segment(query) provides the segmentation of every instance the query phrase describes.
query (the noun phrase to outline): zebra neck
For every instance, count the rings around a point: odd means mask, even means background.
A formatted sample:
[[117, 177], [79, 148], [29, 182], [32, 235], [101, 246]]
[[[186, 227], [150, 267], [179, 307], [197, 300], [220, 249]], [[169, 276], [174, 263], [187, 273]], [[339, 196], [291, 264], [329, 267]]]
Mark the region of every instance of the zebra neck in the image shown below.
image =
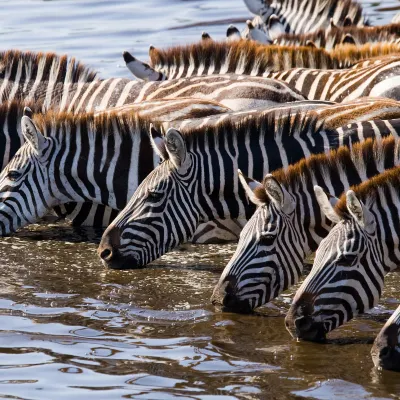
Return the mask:
[[133, 128], [124, 132], [113, 126], [114, 130], [100, 132], [92, 129], [91, 124], [77, 124], [73, 127], [61, 128], [54, 137], [56, 143], [50, 162], [50, 168], [51, 174], [50, 179], [53, 193], [59, 193], [62, 202], [69, 201], [83, 202], [88, 201], [109, 206], [114, 209], [122, 209], [131, 197], [139, 184], [154, 167], [156, 160], [147, 136]]

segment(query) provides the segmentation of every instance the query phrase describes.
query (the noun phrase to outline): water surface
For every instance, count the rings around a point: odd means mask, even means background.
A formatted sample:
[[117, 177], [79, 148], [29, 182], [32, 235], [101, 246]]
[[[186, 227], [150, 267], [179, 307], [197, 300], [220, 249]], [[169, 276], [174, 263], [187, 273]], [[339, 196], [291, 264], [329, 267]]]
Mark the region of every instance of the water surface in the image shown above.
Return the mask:
[[[368, 315], [359, 318], [334, 332], [326, 345], [294, 342], [284, 328], [284, 317], [296, 288], [292, 289], [254, 315], [246, 316], [217, 312], [208, 302], [220, 273], [234, 251], [234, 246], [184, 246], [164, 257], [145, 270], [122, 272], [107, 270], [100, 264], [95, 252], [101, 233], [91, 230], [75, 230], [65, 225], [35, 225], [20, 231], [17, 236], [0, 239], [0, 397], [18, 399], [173, 399], [236, 399], [264, 398], [269, 399], [305, 398], [326, 399], [387, 399], [400, 397], [400, 374], [375, 371], [369, 353], [374, 338], [391, 312], [399, 303], [400, 276], [395, 274], [389, 276], [381, 304]], [[122, 1], [87, 0], [43, 1], [14, 0], [2, 3], [0, 31], [2, 49], [12, 48], [51, 51], [73, 55], [99, 71], [102, 77], [130, 77], [122, 62], [121, 51], [128, 50], [146, 60], [149, 43], [160, 46], [196, 41], [204, 29], [216, 38], [222, 38], [229, 23], [233, 21], [240, 27], [249, 15], [241, 0], [199, 1], [162, 0]], [[387, 23], [400, 3], [393, 0], [380, 3], [365, 0], [365, 7], [374, 23]]]

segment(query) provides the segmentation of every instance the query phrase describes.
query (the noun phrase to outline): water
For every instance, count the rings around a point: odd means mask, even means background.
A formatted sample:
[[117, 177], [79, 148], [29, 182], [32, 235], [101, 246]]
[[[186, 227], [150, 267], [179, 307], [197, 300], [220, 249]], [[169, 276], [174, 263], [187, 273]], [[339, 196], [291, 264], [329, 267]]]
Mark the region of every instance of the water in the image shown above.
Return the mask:
[[[0, 397], [18, 399], [113, 399], [117, 398], [158, 399], [184, 398], [197, 399], [307, 398], [326, 399], [375, 399], [400, 398], [400, 374], [374, 370], [369, 354], [372, 342], [384, 322], [399, 303], [398, 291], [400, 278], [397, 274], [389, 275], [381, 304], [368, 315], [361, 317], [332, 333], [328, 344], [296, 343], [284, 329], [284, 316], [296, 287], [254, 315], [246, 316], [216, 312], [209, 302], [212, 290], [222, 269], [233, 252], [235, 246], [185, 246], [163, 258], [146, 270], [123, 272], [105, 270], [95, 254], [100, 232], [73, 229], [63, 225], [35, 225], [23, 230], [16, 237], [0, 239]], [[223, 37], [227, 25], [233, 21], [245, 21], [249, 15], [241, 0], [199, 1], [158, 0], [126, 1], [55, 1], [3, 0], [0, 21], [1, 47], [51, 51], [73, 55], [99, 71], [102, 77], [130, 77], [122, 62], [121, 53], [125, 49], [146, 60], [148, 44], [163, 46], [197, 40], [204, 29], [214, 37]], [[375, 23], [387, 23], [395, 12], [389, 8], [400, 7], [400, 2], [392, 0], [381, 3], [365, 1], [365, 7]]]

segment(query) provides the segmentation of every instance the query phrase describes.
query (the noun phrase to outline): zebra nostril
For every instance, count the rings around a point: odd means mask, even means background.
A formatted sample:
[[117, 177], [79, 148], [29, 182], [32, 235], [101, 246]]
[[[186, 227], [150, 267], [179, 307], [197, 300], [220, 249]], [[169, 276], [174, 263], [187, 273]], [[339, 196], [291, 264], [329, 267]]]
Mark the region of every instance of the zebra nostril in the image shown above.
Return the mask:
[[107, 248], [103, 250], [102, 250], [100, 254], [101, 259], [105, 260], [106, 261], [110, 261], [112, 257], [112, 250]]

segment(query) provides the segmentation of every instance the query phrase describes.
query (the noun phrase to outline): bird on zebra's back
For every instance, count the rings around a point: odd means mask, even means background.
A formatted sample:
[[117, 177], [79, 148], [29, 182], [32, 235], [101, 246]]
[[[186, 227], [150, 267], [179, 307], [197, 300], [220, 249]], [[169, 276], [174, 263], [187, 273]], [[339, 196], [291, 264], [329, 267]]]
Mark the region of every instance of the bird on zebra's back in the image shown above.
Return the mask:
[[400, 372], [400, 305], [388, 320], [376, 338], [371, 350], [371, 354], [375, 367], [384, 369], [397, 371]]
[[[320, 242], [327, 236], [334, 225], [325, 219], [323, 210], [318, 201], [314, 186], [318, 185], [335, 196], [339, 196], [349, 188], [400, 164], [400, 119], [387, 121], [370, 121], [351, 125], [351, 131], [367, 136], [369, 131], [379, 131], [382, 136], [389, 135], [393, 129], [393, 136], [377, 140], [368, 139], [351, 147], [343, 146], [326, 154], [313, 155], [294, 164], [266, 175], [261, 183], [239, 174], [240, 180], [250, 200], [257, 205], [257, 209], [242, 231], [236, 251], [225, 268], [213, 292], [211, 300], [214, 305], [220, 306], [229, 311], [247, 313], [273, 300], [282, 292], [298, 282], [307, 259], [316, 251]], [[349, 136], [348, 130], [344, 135]]]
[[276, 38], [273, 43], [274, 45], [293, 46], [311, 46], [319, 48], [324, 48], [329, 51], [343, 44], [352, 44], [357, 46], [361, 46], [367, 43], [400, 43], [400, 23], [386, 25], [380, 26], [371, 26], [357, 27], [353, 26], [341, 27], [332, 26], [330, 30], [321, 29], [312, 33], [298, 34], [283, 34]]
[[352, 188], [337, 198], [326, 192], [318, 186], [315, 187], [316, 197], [325, 216], [336, 225], [321, 242], [316, 253], [312, 270], [296, 293], [285, 321], [287, 328], [294, 338], [312, 341], [324, 341], [327, 334], [357, 316], [370, 310], [378, 304], [384, 287], [384, 279], [388, 273], [399, 269], [400, 261], [400, 225], [399, 221], [400, 209], [400, 167], [396, 166]]
[[302, 0], [294, 2], [290, 0], [277, 0], [273, 2], [261, 0], [244, 0], [245, 4], [252, 13], [261, 17], [265, 25], [265, 31], [267, 28], [269, 19], [273, 14], [279, 19], [285, 32], [290, 33], [306, 33], [315, 31], [319, 29], [329, 29], [332, 23], [337, 26], [342, 26], [351, 25], [360, 26], [369, 25], [368, 19], [363, 14], [362, 7], [357, 2], [350, 0]]
[[[98, 252], [105, 265], [117, 269], [140, 268], [192, 237], [199, 224], [217, 219], [249, 219], [256, 207], [249, 202], [239, 184], [237, 172], [238, 168], [251, 177], [260, 180], [265, 173], [287, 166], [313, 154], [322, 153], [338, 147], [381, 134], [378, 129], [371, 129], [374, 125], [369, 123], [357, 124], [351, 129], [345, 126], [335, 130], [325, 129], [323, 122], [316, 113], [274, 111], [258, 114], [251, 113], [238, 120], [229, 118], [221, 119], [219, 123], [196, 126], [184, 124], [178, 129], [170, 129], [163, 136], [153, 128], [151, 132], [153, 146], [163, 161], [141, 184], [125, 208], [105, 231]], [[381, 135], [391, 134], [394, 130], [389, 124]], [[348, 105], [343, 105], [341, 109], [335, 109], [341, 115]], [[367, 109], [366, 116], [372, 110]]]

